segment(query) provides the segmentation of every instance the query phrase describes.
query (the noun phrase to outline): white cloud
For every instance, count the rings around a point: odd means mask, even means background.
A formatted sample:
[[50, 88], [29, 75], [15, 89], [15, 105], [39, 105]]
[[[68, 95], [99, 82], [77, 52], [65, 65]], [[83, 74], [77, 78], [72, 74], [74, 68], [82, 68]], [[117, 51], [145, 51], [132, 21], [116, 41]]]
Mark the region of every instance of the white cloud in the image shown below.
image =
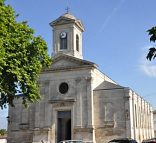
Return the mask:
[[152, 77], [156, 77], [156, 59], [151, 61], [149, 61], [146, 59], [146, 55], [148, 51], [149, 48], [152, 47], [151, 44], [150, 46], [146, 46], [143, 48], [142, 49], [142, 54], [143, 52], [141, 59], [140, 57], [139, 66], [140, 70], [146, 75]]
[[152, 77], [156, 77], [156, 65], [150, 65], [146, 64], [144, 65], [140, 65], [141, 70], [147, 75]]

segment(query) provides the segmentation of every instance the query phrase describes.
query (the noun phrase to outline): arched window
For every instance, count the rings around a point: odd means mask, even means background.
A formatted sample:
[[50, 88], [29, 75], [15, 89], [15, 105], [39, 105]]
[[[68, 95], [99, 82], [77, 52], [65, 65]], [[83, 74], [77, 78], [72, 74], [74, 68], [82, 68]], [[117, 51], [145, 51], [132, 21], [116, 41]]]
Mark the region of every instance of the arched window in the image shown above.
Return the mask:
[[67, 49], [67, 35], [64, 31], [64, 33], [61, 33], [60, 38], [60, 48], [61, 50], [66, 49]]
[[79, 51], [79, 37], [80, 36], [76, 35], [76, 50]]

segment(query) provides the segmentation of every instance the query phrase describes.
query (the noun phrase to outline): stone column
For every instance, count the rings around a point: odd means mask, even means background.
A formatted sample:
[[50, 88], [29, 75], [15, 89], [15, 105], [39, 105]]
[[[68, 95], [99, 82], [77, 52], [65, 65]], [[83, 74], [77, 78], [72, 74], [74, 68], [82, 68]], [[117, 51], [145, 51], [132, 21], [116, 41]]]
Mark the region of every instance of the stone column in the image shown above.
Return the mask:
[[93, 105], [94, 107], [93, 102], [93, 84], [92, 86], [93, 81], [93, 77], [86, 77], [87, 85], [87, 102], [88, 114], [87, 112], [88, 116], [88, 125], [87, 123], [88, 128], [90, 128], [92, 132], [91, 131], [92, 137], [92, 139], [91, 139], [94, 143], [95, 141], [95, 137], [94, 122], [94, 109]]
[[155, 137], [154, 136], [154, 130], [153, 117], [153, 110], [151, 106], [150, 108], [150, 116], [151, 114], [150, 118], [151, 128], [151, 138]]
[[135, 93], [135, 92], [132, 93], [133, 99], [133, 129], [134, 139], [137, 139], [138, 136], [137, 135], [138, 131], [137, 133], [137, 108], [136, 103], [137, 105], [137, 99]]
[[125, 120], [126, 124], [126, 137], [131, 137], [132, 135], [132, 122], [131, 121], [133, 120], [133, 116], [132, 111], [133, 113], [132, 106], [132, 97], [131, 99], [132, 91], [129, 89], [125, 89], [125, 116], [126, 122]]
[[86, 77], [87, 85], [87, 103], [88, 111], [87, 109], [88, 121], [88, 126], [87, 124], [88, 128], [92, 128], [93, 124], [93, 94], [92, 83], [92, 79], [93, 81], [92, 77]]
[[36, 103], [35, 108], [35, 128], [39, 128], [40, 126], [40, 105], [39, 104], [41, 103]]
[[76, 96], [77, 100], [76, 105], [75, 111], [76, 110], [75, 112], [76, 116], [75, 121], [75, 125], [78, 127], [82, 127], [82, 96], [83, 92], [82, 89], [83, 85], [81, 81], [81, 78], [80, 77], [76, 79]]

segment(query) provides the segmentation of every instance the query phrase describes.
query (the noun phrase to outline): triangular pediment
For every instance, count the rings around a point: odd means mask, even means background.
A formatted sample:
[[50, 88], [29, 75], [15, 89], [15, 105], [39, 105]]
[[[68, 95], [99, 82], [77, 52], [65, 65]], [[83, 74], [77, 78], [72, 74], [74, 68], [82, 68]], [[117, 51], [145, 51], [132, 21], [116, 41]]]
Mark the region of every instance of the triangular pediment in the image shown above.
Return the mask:
[[117, 89], [121, 89], [125, 88], [122, 86], [108, 81], [104, 81], [104, 82], [99, 85], [99, 86], [94, 89], [95, 91], [98, 90], [110, 90]]
[[50, 68], [50, 70], [69, 69], [81, 68], [90, 67], [96, 67], [98, 66], [94, 63], [84, 60], [73, 57], [68, 55], [62, 54], [52, 60], [52, 64]]

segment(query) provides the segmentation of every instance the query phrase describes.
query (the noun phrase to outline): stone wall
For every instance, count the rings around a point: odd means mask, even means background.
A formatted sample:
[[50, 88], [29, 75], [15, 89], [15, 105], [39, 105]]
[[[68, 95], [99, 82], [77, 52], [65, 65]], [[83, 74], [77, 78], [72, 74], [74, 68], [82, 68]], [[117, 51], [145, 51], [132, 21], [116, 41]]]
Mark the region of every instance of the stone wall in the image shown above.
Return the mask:
[[114, 138], [121, 137], [126, 137], [126, 129], [125, 104], [124, 93], [123, 89], [113, 89], [109, 88], [111, 89], [102, 89], [94, 90], [94, 119], [95, 135], [96, 141], [97, 143], [101, 143], [106, 142]]
[[154, 135], [156, 138], [156, 110], [154, 111], [153, 112], [153, 118], [154, 120], [153, 119], [154, 123]]

